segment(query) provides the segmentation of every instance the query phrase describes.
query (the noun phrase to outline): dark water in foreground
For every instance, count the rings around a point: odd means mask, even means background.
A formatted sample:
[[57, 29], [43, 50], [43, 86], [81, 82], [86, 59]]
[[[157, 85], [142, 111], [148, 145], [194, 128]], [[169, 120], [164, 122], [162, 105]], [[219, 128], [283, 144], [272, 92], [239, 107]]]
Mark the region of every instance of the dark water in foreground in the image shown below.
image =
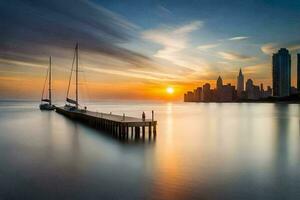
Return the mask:
[[123, 143], [93, 129], [72, 121], [54, 112], [42, 112], [38, 110], [36, 104], [28, 103], [9, 103], [1, 102], [0, 110], [0, 199], [186, 199], [300, 199], [300, 109], [300, 105], [252, 104], [118, 104], [101, 104], [88, 106], [91, 109], [105, 112], [124, 113], [139, 117], [144, 109], [149, 117], [151, 109], [155, 109], [158, 122], [157, 137], [155, 141], [140, 143]]

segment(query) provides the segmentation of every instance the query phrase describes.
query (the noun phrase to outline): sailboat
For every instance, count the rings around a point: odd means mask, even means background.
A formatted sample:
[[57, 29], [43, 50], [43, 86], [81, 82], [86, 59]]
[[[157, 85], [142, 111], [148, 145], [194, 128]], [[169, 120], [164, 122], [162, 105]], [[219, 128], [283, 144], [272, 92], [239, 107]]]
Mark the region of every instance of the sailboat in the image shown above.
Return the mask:
[[[47, 71], [46, 77], [43, 89], [41, 100], [41, 102], [39, 106], [40, 108], [40, 110], [54, 110], [55, 106], [52, 103], [51, 86], [52, 77], [51, 66], [51, 57], [50, 55], [49, 62], [49, 67]], [[48, 99], [46, 96], [44, 99], [44, 94], [46, 86], [47, 80], [48, 78]]]
[[[78, 44], [77, 42], [75, 49], [75, 51], [72, 64], [71, 72], [69, 80], [67, 92], [66, 97], [66, 102], [65, 106], [61, 107], [55, 107], [56, 112], [72, 118], [78, 118], [82, 117], [82, 114], [87, 112], [87, 107], [84, 107], [84, 109], [80, 109], [79, 106], [79, 101], [78, 96], [79, 92], [78, 81], [78, 76], [79, 58], [78, 51], [79, 49]], [[73, 71], [75, 71], [75, 79], [76, 86], [75, 91], [75, 100], [69, 97], [70, 90]], [[74, 62], [75, 64], [75, 70], [74, 69]]]
[[[79, 110], [79, 106], [78, 91], [78, 78], [79, 56], [78, 54], [79, 46], [77, 42], [75, 49], [75, 51], [73, 59], [71, 72], [68, 86], [66, 98], [66, 104], [64, 108], [67, 110], [71, 111], [75, 111]], [[70, 98], [69, 97], [70, 88], [71, 84], [72, 77], [74, 69], [74, 61], [75, 63], [75, 86], [76, 84], [75, 93], [75, 100]]]

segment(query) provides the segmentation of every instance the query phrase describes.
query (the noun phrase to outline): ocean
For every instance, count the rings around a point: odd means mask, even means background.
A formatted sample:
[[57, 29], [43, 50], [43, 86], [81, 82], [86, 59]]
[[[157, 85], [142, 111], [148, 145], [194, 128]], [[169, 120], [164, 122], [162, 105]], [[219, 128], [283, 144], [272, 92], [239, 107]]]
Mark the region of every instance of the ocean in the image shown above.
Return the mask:
[[100, 112], [109, 112], [138, 117], [145, 111], [147, 118], [151, 118], [151, 110], [155, 111], [155, 118], [158, 122], [156, 139], [149, 140], [128, 142], [119, 140], [99, 131], [54, 112], [42, 111], [38, 109], [39, 102], [31, 102], [1, 101], [0, 109], [0, 199], [131, 199], [250, 199], [300, 199], [300, 105], [294, 104], [248, 103], [156, 103], [96, 102], [87, 104], [88, 109]]

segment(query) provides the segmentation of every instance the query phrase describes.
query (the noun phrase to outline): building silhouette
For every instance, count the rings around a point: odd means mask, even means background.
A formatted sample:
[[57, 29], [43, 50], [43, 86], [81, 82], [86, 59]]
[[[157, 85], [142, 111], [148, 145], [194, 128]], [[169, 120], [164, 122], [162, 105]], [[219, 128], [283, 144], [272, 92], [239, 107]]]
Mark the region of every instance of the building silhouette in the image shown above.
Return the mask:
[[260, 99], [261, 95], [260, 88], [259, 86], [254, 85], [252, 79], [248, 79], [246, 83], [246, 87], [247, 99], [251, 100], [255, 100]]
[[297, 89], [299, 93], [300, 91], [300, 54], [297, 54]]
[[240, 68], [239, 74], [237, 78], [237, 94], [238, 98], [241, 98], [242, 97], [242, 93], [244, 90], [244, 74], [243, 76], [242, 71]]
[[217, 80], [217, 91], [221, 91], [223, 86], [223, 82], [221, 77], [219, 76]]
[[260, 98], [267, 98], [271, 96], [272, 96], [272, 90], [270, 86], [267, 87], [267, 90], [264, 90], [264, 87], [262, 83], [260, 86]]
[[185, 95], [184, 93], [184, 101], [187, 102], [193, 102], [194, 100], [194, 93], [192, 91], [188, 91]]
[[273, 54], [273, 95], [276, 96], [281, 97], [288, 96], [290, 95], [291, 81], [291, 55], [290, 55], [288, 50], [284, 48], [281, 48], [278, 52], [278, 53]]
[[295, 94], [299, 93], [298, 92], [297, 88], [292, 86], [290, 92], [291, 95]]
[[220, 101], [221, 100], [221, 96], [223, 85], [223, 81], [221, 77], [219, 76], [216, 83], [216, 89], [214, 93], [214, 98], [216, 101]]
[[211, 101], [211, 96], [212, 96], [210, 88], [210, 84], [208, 83], [207, 83], [203, 85], [203, 93], [202, 98], [203, 96], [202, 100], [205, 102], [207, 102]]
[[230, 102], [234, 100], [235, 94], [235, 87], [230, 84], [224, 85], [223, 84], [222, 78], [219, 76], [217, 80], [217, 86], [215, 91], [213, 91], [213, 94], [212, 99], [217, 102]]
[[234, 100], [235, 96], [235, 87], [230, 84], [226, 84], [228, 85], [225, 85], [222, 87], [220, 99], [219, 101], [224, 102], [230, 102]]
[[200, 102], [202, 98], [202, 87], [198, 87], [198, 88], [194, 90], [194, 101], [196, 102]]

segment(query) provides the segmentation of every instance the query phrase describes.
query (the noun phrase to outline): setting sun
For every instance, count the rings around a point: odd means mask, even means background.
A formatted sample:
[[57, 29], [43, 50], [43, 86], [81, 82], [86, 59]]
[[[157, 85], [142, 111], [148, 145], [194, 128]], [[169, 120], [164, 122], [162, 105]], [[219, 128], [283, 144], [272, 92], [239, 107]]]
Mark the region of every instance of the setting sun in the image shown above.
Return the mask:
[[168, 94], [173, 94], [174, 92], [174, 88], [170, 87], [168, 87], [167, 86], [166, 91]]

